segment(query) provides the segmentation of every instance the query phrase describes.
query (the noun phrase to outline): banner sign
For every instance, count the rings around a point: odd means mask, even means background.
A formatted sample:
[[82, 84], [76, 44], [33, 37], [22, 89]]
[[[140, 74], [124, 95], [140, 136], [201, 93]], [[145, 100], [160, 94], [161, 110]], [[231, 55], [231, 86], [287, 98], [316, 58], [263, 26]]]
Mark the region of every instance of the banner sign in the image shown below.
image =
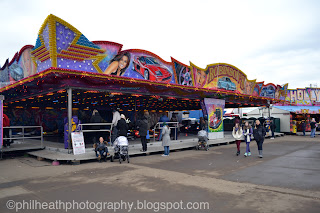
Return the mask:
[[83, 132], [72, 132], [71, 135], [73, 150], [74, 155], [83, 154], [85, 153], [85, 145], [84, 141]]
[[303, 89], [288, 89], [285, 98], [285, 100], [293, 104], [300, 106], [320, 106], [320, 89], [318, 88], [305, 88]]
[[223, 138], [223, 113], [225, 105], [225, 100], [219, 99], [205, 98], [204, 101], [208, 115], [208, 133], [209, 139]]

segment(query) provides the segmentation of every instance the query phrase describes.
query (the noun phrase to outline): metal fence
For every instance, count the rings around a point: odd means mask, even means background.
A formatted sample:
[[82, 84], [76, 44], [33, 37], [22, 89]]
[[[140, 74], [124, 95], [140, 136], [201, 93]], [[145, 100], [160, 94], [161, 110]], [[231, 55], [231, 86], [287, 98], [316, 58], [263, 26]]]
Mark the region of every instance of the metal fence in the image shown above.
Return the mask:
[[[85, 123], [83, 124], [79, 124], [80, 128], [79, 132], [80, 131], [84, 133], [87, 132], [109, 132], [110, 140], [111, 143], [111, 137], [113, 125], [112, 123]], [[93, 126], [110, 126], [110, 129], [100, 129], [100, 128], [96, 130], [94, 129], [83, 129], [83, 127], [91, 127]]]
[[[177, 129], [177, 131], [175, 131], [175, 135], [174, 139], [178, 138], [177, 137], [178, 130], [179, 126], [179, 122], [166, 122], [168, 125], [170, 129]], [[154, 126], [153, 130], [154, 132], [153, 136], [154, 140], [155, 143], [155, 130], [158, 129], [161, 131], [163, 127], [164, 126], [160, 126], [163, 125], [164, 122], [159, 122]], [[159, 136], [160, 138], [160, 134], [159, 132]], [[171, 125], [173, 126], [170, 126]]]
[[[9, 138], [5, 138], [4, 136], [3, 140], [15, 140], [22, 139], [23, 143], [25, 140], [26, 139], [35, 139], [40, 138], [41, 143], [41, 147], [43, 147], [43, 127], [41, 126], [11, 126], [7, 127], [3, 127], [3, 129], [9, 129]], [[25, 131], [27, 129], [37, 129], [40, 128], [40, 136], [33, 136]], [[21, 129], [21, 133], [16, 135], [13, 135], [12, 132], [13, 129]]]

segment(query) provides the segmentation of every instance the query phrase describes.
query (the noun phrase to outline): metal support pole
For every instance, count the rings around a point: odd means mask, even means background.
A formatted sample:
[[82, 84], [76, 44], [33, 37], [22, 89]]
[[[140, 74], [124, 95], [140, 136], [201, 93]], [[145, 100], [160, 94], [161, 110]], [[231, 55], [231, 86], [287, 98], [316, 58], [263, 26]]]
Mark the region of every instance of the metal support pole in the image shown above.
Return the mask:
[[[177, 134], [178, 130], [176, 125], [175, 127], [175, 136], [174, 140], [177, 140]], [[177, 126], [179, 124], [176, 123]]]
[[43, 148], [43, 129], [42, 125], [40, 129], [41, 133], [41, 148]]
[[24, 137], [25, 139], [24, 135], [25, 137], [25, 130], [23, 126], [22, 129], [23, 141], [24, 143]]
[[68, 154], [70, 154], [71, 144], [71, 137], [72, 125], [71, 121], [72, 123], [72, 88], [68, 88], [67, 90], [68, 98], [67, 105], [68, 103]]

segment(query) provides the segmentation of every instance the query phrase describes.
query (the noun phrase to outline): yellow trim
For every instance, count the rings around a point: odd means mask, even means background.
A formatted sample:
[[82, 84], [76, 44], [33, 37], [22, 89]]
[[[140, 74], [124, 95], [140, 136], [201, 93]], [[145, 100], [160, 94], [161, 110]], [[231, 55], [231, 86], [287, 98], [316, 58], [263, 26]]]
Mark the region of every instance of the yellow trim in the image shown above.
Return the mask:
[[104, 71], [99, 67], [99, 63], [108, 55], [104, 54], [102, 55], [98, 55], [91, 58], [89, 59], [93, 59], [96, 61], [92, 62], [92, 64], [96, 69], [99, 73], [103, 73]]
[[[86, 50], [82, 49], [80, 50], [81, 52], [79, 53], [86, 54], [91, 54], [91, 56], [95, 56], [92, 54], [99, 54], [99, 53]], [[67, 49], [70, 51], [71, 50], [75, 51], [79, 51], [79, 49], [78, 48], [72, 47], [71, 46]], [[103, 50], [103, 54], [105, 51], [106, 50]]]
[[246, 81], [253, 82], [254, 83], [252, 88], [250, 92], [250, 94], [252, 94], [256, 85], [256, 79], [252, 80], [245, 79], [248, 80]]
[[57, 57], [62, 58], [68, 59], [71, 60], [83, 61], [84, 60], [91, 60], [88, 58], [81, 58], [76, 56], [72, 56], [64, 54], [59, 53], [58, 55], [57, 53]]
[[77, 43], [79, 38], [80, 38], [81, 34], [75, 43], [72, 43], [74, 46], [79, 47], [82, 51], [83, 47], [86, 47], [84, 48], [89, 49], [93, 51], [93, 52], [97, 54], [102, 53], [106, 52], [104, 51], [106, 50], [93, 48], [87, 46], [83, 46], [76, 44]]
[[60, 53], [60, 54], [65, 55], [69, 54], [73, 56], [79, 57], [88, 58], [92, 57], [94, 55], [90, 55], [85, 53], [79, 53], [73, 52], [66, 50], [62, 50]]

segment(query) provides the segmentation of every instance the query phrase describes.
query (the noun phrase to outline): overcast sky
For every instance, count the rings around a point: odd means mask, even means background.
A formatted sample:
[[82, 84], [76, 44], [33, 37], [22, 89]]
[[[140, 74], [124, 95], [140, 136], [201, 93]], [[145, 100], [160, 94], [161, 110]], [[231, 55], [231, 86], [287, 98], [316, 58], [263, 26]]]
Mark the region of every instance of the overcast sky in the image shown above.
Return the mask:
[[145, 49], [158, 55], [168, 62], [171, 56], [189, 66], [189, 61], [200, 67], [205, 68], [207, 64], [218, 63], [228, 63], [234, 65], [247, 74], [248, 79], [278, 84], [289, 83], [289, 88], [301, 88], [314, 84], [320, 84], [320, 1], [314, 0], [266, 0], [221, 0], [215, 1], [193, 0], [163, 0], [159, 1], [123, 0], [119, 1], [99, 0], [53, 0], [49, 1], [39, 0], [0, 0], [0, 21], [1, 25], [0, 42], [0, 65], [4, 65], [6, 58], [10, 58], [25, 45], [35, 45], [38, 32], [47, 15], [53, 14], [68, 22], [80, 31], [91, 41], [98, 40], [112, 41], [123, 44], [123, 49]]

